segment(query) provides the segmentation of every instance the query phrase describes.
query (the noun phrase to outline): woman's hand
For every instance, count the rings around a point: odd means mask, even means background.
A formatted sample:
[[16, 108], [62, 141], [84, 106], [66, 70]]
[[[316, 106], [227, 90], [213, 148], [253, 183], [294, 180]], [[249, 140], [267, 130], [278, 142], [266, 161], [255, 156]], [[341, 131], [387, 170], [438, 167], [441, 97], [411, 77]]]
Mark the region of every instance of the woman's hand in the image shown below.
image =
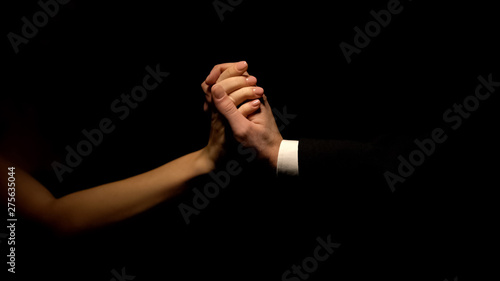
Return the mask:
[[[219, 114], [216, 110], [212, 110], [212, 125], [208, 145], [202, 149], [182, 156], [150, 171], [114, 182], [107, 183], [82, 190], [57, 198], [52, 195], [48, 189], [27, 172], [20, 167], [16, 168], [16, 184], [23, 187], [16, 190], [16, 206], [19, 213], [25, 217], [47, 226], [56, 233], [62, 235], [69, 235], [97, 228], [124, 220], [143, 212], [160, 203], [170, 199], [184, 190], [188, 181], [198, 176], [211, 172], [223, 153], [225, 140], [224, 125]], [[249, 116], [259, 108], [259, 99], [256, 104], [246, 103], [237, 109], [236, 106], [247, 100], [255, 99], [261, 97], [263, 93], [262, 88], [256, 87], [256, 79], [246, 73], [247, 66], [245, 62], [236, 64], [228, 64], [216, 66], [202, 86], [209, 99], [207, 105], [207, 109], [216, 108], [212, 105], [211, 88], [216, 84], [215, 91], [222, 88], [231, 96], [229, 104], [241, 115]], [[5, 171], [24, 159], [4, 159], [5, 155], [0, 155], [0, 170]], [[4, 184], [4, 188], [0, 187], [0, 201], [7, 201], [8, 186]], [[7, 182], [7, 173], [0, 173], [0, 182]]]
[[[225, 128], [222, 117], [212, 104], [212, 87], [217, 85], [223, 88], [237, 108], [241, 104], [242, 104], [237, 110], [246, 117], [256, 112], [260, 106], [259, 98], [263, 96], [264, 91], [263, 88], [256, 86], [257, 79], [253, 76], [247, 74], [248, 65], [245, 61], [235, 63], [228, 63], [216, 65], [204, 81], [201, 86], [205, 94], [206, 100], [203, 110], [211, 112], [211, 130], [208, 145], [202, 149], [200, 160], [202, 168], [209, 172], [214, 169], [220, 157], [224, 154], [225, 134]], [[252, 102], [243, 102], [250, 100]]]

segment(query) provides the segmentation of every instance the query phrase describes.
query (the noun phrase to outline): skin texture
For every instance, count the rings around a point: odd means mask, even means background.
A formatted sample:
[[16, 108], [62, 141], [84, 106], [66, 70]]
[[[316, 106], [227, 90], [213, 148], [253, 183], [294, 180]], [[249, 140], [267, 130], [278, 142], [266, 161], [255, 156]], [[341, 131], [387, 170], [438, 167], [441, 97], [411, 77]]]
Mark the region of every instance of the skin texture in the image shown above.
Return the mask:
[[[60, 198], [55, 198], [48, 189], [35, 179], [30, 173], [38, 160], [34, 158], [29, 148], [37, 144], [38, 140], [33, 137], [26, 137], [26, 133], [32, 133], [30, 129], [20, 132], [9, 132], [0, 144], [0, 182], [8, 182], [8, 167], [15, 166], [16, 190], [15, 199], [16, 211], [21, 215], [45, 225], [59, 235], [70, 235], [97, 228], [129, 218], [175, 196], [185, 188], [186, 182], [195, 177], [208, 173], [214, 169], [218, 160], [224, 152], [225, 134], [221, 115], [217, 111], [212, 111], [212, 125], [208, 143], [204, 148], [181, 157], [150, 171], [125, 179], [92, 187], [88, 189], [69, 194]], [[246, 100], [262, 97], [263, 90], [255, 90], [256, 79], [245, 72], [248, 66], [244, 63], [239, 65], [240, 69], [233, 64], [214, 68], [208, 78], [208, 82], [222, 80], [215, 88], [223, 90], [228, 94], [228, 99], [235, 108]], [[237, 110], [241, 116], [248, 116], [259, 109], [260, 103], [257, 99], [257, 103], [248, 102], [240, 106]], [[4, 203], [7, 199], [7, 185], [3, 185], [0, 198]], [[201, 87], [209, 93], [213, 85], [204, 82]], [[215, 109], [210, 100], [205, 107]], [[24, 126], [16, 126], [20, 128], [29, 128]]]
[[[224, 70], [228, 70], [233, 69], [232, 72], [242, 71], [247, 68], [242, 68], [243, 62], [237, 63], [226, 63], [215, 66], [202, 85], [207, 98], [207, 103], [213, 103], [219, 113], [226, 118], [234, 134], [235, 139], [247, 147], [251, 147], [256, 149], [260, 158], [266, 159], [273, 168], [277, 168], [277, 161], [280, 143], [283, 139], [276, 124], [272, 110], [264, 93], [262, 96], [262, 101], [259, 105], [259, 110], [251, 114], [241, 109], [244, 105], [251, 104], [251, 101], [246, 103], [239, 108], [235, 104], [235, 99], [228, 86], [235, 81]], [[241, 67], [240, 71], [238, 67]]]

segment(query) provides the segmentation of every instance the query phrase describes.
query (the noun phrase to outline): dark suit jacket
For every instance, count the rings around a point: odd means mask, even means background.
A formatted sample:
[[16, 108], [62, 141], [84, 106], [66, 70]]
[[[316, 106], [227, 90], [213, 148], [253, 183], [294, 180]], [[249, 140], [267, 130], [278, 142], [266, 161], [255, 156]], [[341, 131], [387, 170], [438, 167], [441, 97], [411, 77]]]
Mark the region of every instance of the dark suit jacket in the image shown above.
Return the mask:
[[387, 170], [393, 171], [397, 167], [398, 155], [402, 154], [410, 148], [410, 138], [401, 136], [385, 135], [378, 138], [370, 142], [364, 142], [344, 140], [333, 140], [301, 139], [299, 142], [298, 157], [299, 161], [299, 176], [306, 178], [330, 178], [334, 177], [339, 179], [353, 176], [362, 177], [372, 177], [371, 179], [379, 178]]

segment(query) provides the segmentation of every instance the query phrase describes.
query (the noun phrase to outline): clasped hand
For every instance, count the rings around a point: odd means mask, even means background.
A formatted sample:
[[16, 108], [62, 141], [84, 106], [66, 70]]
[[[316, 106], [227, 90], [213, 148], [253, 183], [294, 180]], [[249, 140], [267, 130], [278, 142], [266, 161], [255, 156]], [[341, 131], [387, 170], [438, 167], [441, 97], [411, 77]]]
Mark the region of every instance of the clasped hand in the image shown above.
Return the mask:
[[[211, 112], [212, 119], [210, 136], [208, 145], [203, 149], [208, 161], [213, 166], [225, 151], [225, 124], [229, 124], [235, 139], [244, 146], [256, 149], [259, 158], [267, 160], [272, 168], [276, 168], [280, 143], [283, 139], [279, 131], [263, 88], [256, 86], [257, 82], [256, 77], [249, 75], [247, 71], [249, 65], [244, 61], [236, 63], [227, 63], [216, 65], [201, 85], [205, 96], [204, 110]], [[228, 122], [223, 122], [224, 118]]]

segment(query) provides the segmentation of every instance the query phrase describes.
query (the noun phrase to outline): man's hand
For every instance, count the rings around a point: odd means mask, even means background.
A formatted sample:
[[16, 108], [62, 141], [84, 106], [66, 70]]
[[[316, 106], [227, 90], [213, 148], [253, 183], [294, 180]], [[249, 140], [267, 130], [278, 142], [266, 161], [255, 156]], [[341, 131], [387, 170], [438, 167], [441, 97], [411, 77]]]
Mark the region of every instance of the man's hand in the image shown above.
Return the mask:
[[249, 78], [249, 75], [247, 71], [248, 65], [245, 61], [241, 61], [237, 63], [225, 63], [214, 66], [210, 73], [205, 80], [201, 85], [205, 95], [204, 111], [208, 111], [209, 105], [212, 101], [211, 87], [218, 82], [225, 80], [229, 78], [241, 76], [242, 77]]
[[[249, 85], [254, 83], [254, 80], [250, 80], [252, 76], [244, 78], [240, 77], [231, 77], [231, 72], [237, 74], [242, 75], [248, 66], [241, 63], [231, 65], [223, 64], [218, 68], [214, 68], [204, 83], [206, 91], [211, 93], [211, 100], [217, 109], [228, 121], [233, 131], [235, 139], [247, 147], [252, 147], [256, 149], [260, 158], [267, 159], [272, 167], [276, 168], [279, 149], [281, 142], [283, 139], [279, 131], [266, 96], [262, 93], [263, 103], [258, 100], [250, 101], [237, 108], [238, 103], [248, 99], [249, 91], [242, 88], [240, 93], [236, 94], [232, 89], [231, 84], [243, 84], [243, 78]], [[259, 105], [260, 111], [249, 113], [241, 108], [247, 107], [251, 108]], [[225, 66], [226, 70], [218, 75]], [[214, 81], [219, 81], [214, 85], [210, 87]]]
[[235, 108], [247, 100], [253, 100], [240, 106], [237, 110], [241, 115], [247, 117], [259, 109], [260, 101], [258, 100], [263, 94], [264, 90], [256, 85], [257, 79], [246, 72], [248, 65], [243, 61], [238, 63], [228, 63], [215, 66], [207, 78], [201, 86], [206, 96], [206, 101], [204, 106], [205, 112], [212, 108], [212, 114], [211, 131], [208, 144], [203, 150], [202, 162], [207, 163], [203, 165], [212, 169], [220, 157], [224, 152], [225, 134], [224, 125], [222, 121], [222, 117], [213, 105], [209, 106], [212, 102], [212, 87], [217, 82], [218, 87], [225, 89], [232, 104]]

